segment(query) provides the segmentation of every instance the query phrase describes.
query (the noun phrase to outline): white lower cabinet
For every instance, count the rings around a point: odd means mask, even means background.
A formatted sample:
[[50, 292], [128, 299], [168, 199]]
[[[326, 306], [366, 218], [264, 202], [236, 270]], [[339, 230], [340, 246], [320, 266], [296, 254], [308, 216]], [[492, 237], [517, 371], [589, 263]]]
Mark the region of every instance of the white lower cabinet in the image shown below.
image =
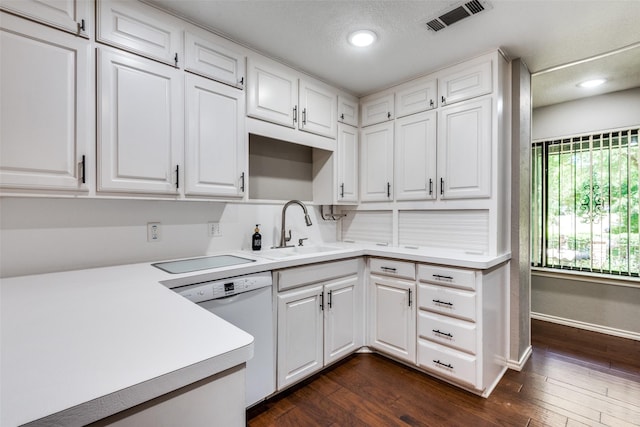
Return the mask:
[[452, 382], [486, 397], [490, 394], [506, 369], [507, 351], [507, 281], [508, 263], [491, 270], [473, 270], [418, 265], [418, 282], [417, 363], [419, 367], [441, 378]]
[[324, 366], [343, 358], [363, 345], [362, 299], [358, 276], [359, 260], [347, 260], [336, 262], [295, 268], [276, 272], [276, 280], [279, 290], [290, 289], [277, 294], [277, 389], [281, 390], [318, 371]]
[[[384, 271], [388, 271], [392, 277], [388, 277], [376, 274], [371, 274], [369, 280], [369, 290], [370, 294], [369, 307], [369, 345], [379, 351], [404, 361], [415, 363], [416, 339], [415, 277], [398, 278], [397, 273], [412, 267], [409, 273], [415, 275], [415, 268], [412, 263], [393, 261], [385, 261], [385, 266], [381, 267]], [[371, 271], [375, 271], [375, 267], [371, 266]], [[372, 258], [371, 263], [378, 261]]]
[[277, 377], [277, 386], [279, 390], [317, 371], [323, 367], [323, 313], [322, 309], [323, 289], [322, 285], [318, 285], [290, 291], [278, 295], [278, 319], [277, 328], [278, 332]]

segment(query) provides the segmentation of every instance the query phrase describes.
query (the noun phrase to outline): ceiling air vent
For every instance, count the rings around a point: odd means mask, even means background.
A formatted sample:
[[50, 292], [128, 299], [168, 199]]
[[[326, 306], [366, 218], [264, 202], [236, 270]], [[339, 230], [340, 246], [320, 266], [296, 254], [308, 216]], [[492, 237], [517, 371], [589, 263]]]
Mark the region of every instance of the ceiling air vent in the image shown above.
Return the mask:
[[479, 0], [473, 0], [471, 1], [458, 4], [447, 10], [442, 12], [438, 17], [430, 20], [426, 23], [428, 29], [437, 32], [461, 20], [484, 11], [492, 8], [491, 4], [487, 1]]

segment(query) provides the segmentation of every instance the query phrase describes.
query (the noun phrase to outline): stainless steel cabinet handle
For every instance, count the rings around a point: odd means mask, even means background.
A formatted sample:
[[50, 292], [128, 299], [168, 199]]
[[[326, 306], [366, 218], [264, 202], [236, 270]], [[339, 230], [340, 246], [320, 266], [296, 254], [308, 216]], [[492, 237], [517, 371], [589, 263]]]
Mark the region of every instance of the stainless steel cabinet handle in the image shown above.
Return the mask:
[[344, 183], [341, 183], [341, 190], [340, 197], [343, 198], [344, 198]]
[[453, 306], [453, 303], [449, 302], [445, 302], [440, 300], [433, 299], [432, 301], [436, 304], [441, 305], [445, 305], [451, 307]]
[[394, 274], [397, 270], [396, 268], [390, 267], [381, 266], [380, 269], [387, 272], [394, 272]]
[[304, 108], [302, 112], [302, 124], [305, 125], [306, 125], [306, 108]]
[[321, 293], [320, 296], [320, 307], [323, 312], [324, 310], [324, 293]]
[[442, 177], [440, 180], [440, 195], [443, 195], [444, 193], [444, 180]]
[[387, 182], [387, 197], [390, 198], [390, 182]]
[[429, 195], [432, 195], [433, 191], [433, 180], [431, 179], [429, 179]]
[[331, 308], [332, 308], [332, 292], [334, 291], [330, 290], [328, 293], [329, 298], [328, 303], [328, 307]]
[[244, 193], [245, 191], [245, 172], [242, 172], [241, 177], [241, 184], [240, 189], [241, 193]]
[[82, 171], [81, 174], [81, 181], [83, 184], [86, 183], [86, 156], [84, 155], [82, 155], [81, 166]]
[[410, 289], [408, 289], [408, 306], [411, 307], [412, 305], [412, 290]]
[[176, 189], [179, 189], [179, 165], [176, 165]]
[[293, 109], [293, 123], [295, 124], [297, 121], [297, 106], [294, 106]]

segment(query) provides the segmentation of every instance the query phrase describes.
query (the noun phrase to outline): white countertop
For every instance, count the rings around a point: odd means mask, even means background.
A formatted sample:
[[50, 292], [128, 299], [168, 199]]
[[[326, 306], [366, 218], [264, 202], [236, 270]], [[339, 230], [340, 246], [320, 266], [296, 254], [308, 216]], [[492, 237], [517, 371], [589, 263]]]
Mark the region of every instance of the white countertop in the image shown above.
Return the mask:
[[229, 251], [225, 253], [256, 259], [251, 263], [181, 274], [169, 274], [147, 263], [2, 279], [0, 290], [0, 356], [0, 427], [11, 427], [39, 420], [32, 425], [82, 425], [118, 412], [246, 361], [253, 355], [253, 337], [168, 289], [196, 282], [366, 255], [478, 269], [487, 269], [507, 261], [511, 254], [494, 257], [425, 252], [421, 250], [338, 243], [335, 251], [295, 256], [275, 260], [262, 257], [260, 252]]

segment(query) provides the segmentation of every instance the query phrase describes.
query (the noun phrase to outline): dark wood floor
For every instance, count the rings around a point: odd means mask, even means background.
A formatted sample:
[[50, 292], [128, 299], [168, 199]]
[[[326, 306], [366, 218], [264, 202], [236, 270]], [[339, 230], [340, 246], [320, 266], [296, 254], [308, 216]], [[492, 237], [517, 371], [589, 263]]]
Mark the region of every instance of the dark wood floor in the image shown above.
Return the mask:
[[463, 391], [378, 355], [368, 354], [355, 355], [298, 386], [250, 410], [247, 417], [249, 427], [276, 426], [498, 426], [640, 426], [640, 342], [533, 320], [532, 325], [533, 354], [522, 372], [508, 371], [490, 397], [485, 399]]

